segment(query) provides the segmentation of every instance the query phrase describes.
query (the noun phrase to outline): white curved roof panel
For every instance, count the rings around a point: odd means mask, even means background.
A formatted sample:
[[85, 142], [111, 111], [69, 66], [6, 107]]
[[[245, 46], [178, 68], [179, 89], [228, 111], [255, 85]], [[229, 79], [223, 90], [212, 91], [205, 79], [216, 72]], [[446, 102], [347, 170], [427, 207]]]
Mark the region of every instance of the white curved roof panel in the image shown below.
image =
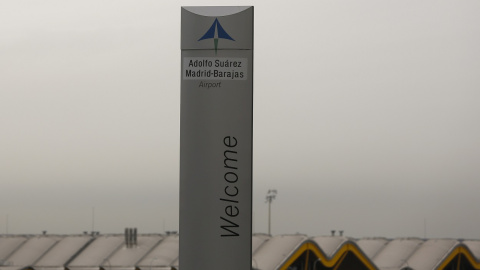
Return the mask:
[[465, 240], [467, 241], [463, 241], [463, 244], [469, 248], [469, 249], [476, 258], [480, 261], [480, 241], [476, 240]]
[[125, 267], [129, 266], [136, 265], [138, 261], [144, 257], [157, 243], [163, 239], [163, 237], [156, 235], [147, 235], [143, 236], [139, 236], [137, 239], [137, 245], [128, 248], [125, 244], [113, 254], [109, 257], [108, 262], [103, 263], [103, 266]]
[[366, 256], [373, 260], [376, 256], [386, 245], [386, 244], [390, 241], [385, 238], [363, 238], [365, 239], [360, 239], [356, 242], [359, 248], [363, 251]]
[[179, 235], [170, 235], [166, 237], [147, 254], [137, 265], [142, 269], [148, 269], [145, 267], [149, 267], [156, 266], [154, 267], [173, 265], [174, 261], [178, 258], [179, 246]]
[[421, 244], [421, 245], [403, 265], [415, 269], [424, 270], [435, 269], [438, 264], [443, 261], [446, 257], [459, 242], [457, 240], [449, 239], [433, 239], [425, 242]]
[[101, 265], [108, 260], [111, 254], [124, 243], [124, 235], [104, 235], [102, 236], [97, 236], [95, 240], [91, 243], [71, 262], [66, 266], [70, 269], [73, 269], [75, 267], [85, 267], [83, 268], [97, 267]]
[[401, 238], [399, 239], [395, 239], [389, 242], [376, 256], [373, 260], [374, 264], [381, 269], [393, 269], [400, 268], [408, 259], [423, 242], [421, 239], [415, 238]]
[[18, 248], [25, 242], [26, 242], [27, 238], [22, 236], [18, 237], [7, 236], [4, 236], [0, 237], [0, 260], [4, 260], [7, 258]]
[[257, 269], [268, 270], [272, 270], [276, 269], [305, 241], [308, 239], [305, 235], [280, 235], [273, 237], [261, 246], [259, 250], [255, 253], [252, 260], [254, 265]]
[[320, 248], [325, 254], [327, 257], [332, 258], [340, 247], [346, 242], [350, 240], [349, 239], [345, 237], [337, 236], [318, 236], [320, 237], [315, 237], [311, 238]]
[[54, 246], [39, 260], [35, 263], [34, 268], [55, 267], [62, 266], [66, 263], [86, 245], [88, 242], [93, 240], [91, 236], [85, 235], [80, 235], [76, 236], [65, 236]]
[[254, 234], [252, 237], [252, 254], [254, 254], [260, 247], [260, 246], [271, 238], [272, 237], [266, 234]]
[[31, 266], [53, 246], [57, 243], [60, 238], [53, 236], [47, 236], [41, 235], [39, 236], [31, 237], [22, 245], [10, 256], [7, 258], [8, 264], [15, 266]]

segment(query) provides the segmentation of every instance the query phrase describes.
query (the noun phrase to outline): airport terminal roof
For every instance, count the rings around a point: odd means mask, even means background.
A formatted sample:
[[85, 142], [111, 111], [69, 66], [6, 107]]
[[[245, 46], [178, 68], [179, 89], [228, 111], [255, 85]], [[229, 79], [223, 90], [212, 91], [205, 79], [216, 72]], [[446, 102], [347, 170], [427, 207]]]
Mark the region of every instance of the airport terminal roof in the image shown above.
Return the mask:
[[[341, 236], [323, 236], [311, 237], [300, 234], [271, 236], [264, 234], [253, 234], [252, 239], [252, 268], [264, 270], [311, 269], [340, 269], [421, 270], [480, 269], [480, 240], [401, 238], [390, 239], [386, 238], [362, 238], [358, 239]], [[65, 270], [162, 270], [179, 269], [178, 256], [179, 234], [140, 234], [133, 239], [123, 234], [111, 234], [53, 235], [43, 234], [41, 235], [0, 235], [0, 270]]]

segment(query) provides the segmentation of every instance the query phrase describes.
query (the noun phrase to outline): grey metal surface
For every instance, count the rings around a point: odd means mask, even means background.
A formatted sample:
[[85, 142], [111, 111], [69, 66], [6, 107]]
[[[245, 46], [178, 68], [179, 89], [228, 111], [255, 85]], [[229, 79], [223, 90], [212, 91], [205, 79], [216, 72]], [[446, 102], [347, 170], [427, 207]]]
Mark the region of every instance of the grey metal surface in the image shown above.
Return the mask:
[[212, 50], [212, 44], [213, 40], [199, 40], [212, 25], [217, 17], [222, 27], [234, 40], [222, 39], [219, 40], [219, 46], [222, 50], [237, 49], [242, 49], [253, 50], [253, 7], [182, 7], [181, 16], [182, 16], [181, 35], [181, 50], [197, 50], [201, 49], [208, 50]]
[[195, 14], [203, 16], [216, 17], [226, 16], [242, 12], [251, 7], [247, 6], [186, 6], [182, 8], [194, 14]]

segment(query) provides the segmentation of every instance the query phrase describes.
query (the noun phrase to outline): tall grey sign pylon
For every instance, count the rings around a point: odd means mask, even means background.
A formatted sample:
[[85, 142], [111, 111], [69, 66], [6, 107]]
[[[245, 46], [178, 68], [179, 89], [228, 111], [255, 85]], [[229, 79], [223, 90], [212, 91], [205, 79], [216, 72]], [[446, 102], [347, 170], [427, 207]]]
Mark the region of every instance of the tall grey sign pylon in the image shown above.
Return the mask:
[[181, 107], [180, 140], [180, 233], [179, 264], [180, 270], [196, 270], [200, 269], [219, 270], [242, 270], [251, 269], [252, 241], [252, 147], [253, 95], [253, 7], [181, 7]]

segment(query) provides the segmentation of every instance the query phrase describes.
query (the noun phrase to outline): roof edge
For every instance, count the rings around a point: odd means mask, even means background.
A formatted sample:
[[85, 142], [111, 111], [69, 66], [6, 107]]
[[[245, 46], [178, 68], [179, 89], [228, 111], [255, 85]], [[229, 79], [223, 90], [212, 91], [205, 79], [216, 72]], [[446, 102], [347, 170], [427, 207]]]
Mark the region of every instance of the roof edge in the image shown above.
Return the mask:
[[333, 256], [328, 257], [323, 250], [319, 247], [317, 243], [310, 239], [308, 239], [299, 245], [291, 255], [284, 260], [278, 269], [285, 270], [297, 259], [306, 251], [310, 251], [314, 253], [324, 266], [330, 268], [335, 266], [339, 262], [341, 262], [344, 257], [348, 252], [352, 252], [368, 269], [373, 270], [378, 270], [374, 263], [363, 253], [353, 241], [349, 240], [345, 241], [335, 252]]
[[453, 248], [452, 249], [448, 255], [434, 268], [437, 270], [442, 270], [458, 255], [464, 255], [470, 263], [475, 269], [480, 269], [480, 261], [477, 261], [476, 257], [473, 254], [469, 247], [462, 243], [463, 244], [459, 244]]

